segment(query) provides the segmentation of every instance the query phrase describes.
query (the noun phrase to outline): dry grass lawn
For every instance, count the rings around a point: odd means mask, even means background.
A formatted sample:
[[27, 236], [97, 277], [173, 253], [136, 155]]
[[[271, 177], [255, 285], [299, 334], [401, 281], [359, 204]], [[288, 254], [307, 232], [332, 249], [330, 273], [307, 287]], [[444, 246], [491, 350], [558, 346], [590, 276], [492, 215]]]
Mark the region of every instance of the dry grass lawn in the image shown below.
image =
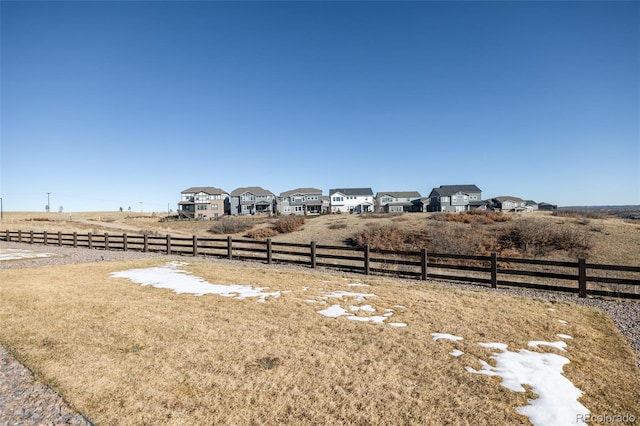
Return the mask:
[[[241, 300], [211, 295], [197, 297], [135, 284], [126, 279], [109, 277], [110, 272], [162, 265], [162, 259], [0, 270], [0, 343], [64, 396], [68, 402], [98, 425], [179, 424], [527, 424], [527, 418], [517, 414], [514, 407], [524, 406], [533, 393], [515, 393], [501, 386], [499, 378], [467, 373], [464, 366], [480, 367], [478, 359], [488, 360], [494, 350], [480, 347], [478, 342], [503, 342], [514, 352], [526, 347], [529, 340], [558, 341], [557, 332], [571, 335], [566, 352], [545, 348], [571, 359], [563, 374], [585, 394], [580, 400], [593, 414], [631, 414], [640, 419], [640, 376], [635, 355], [609, 318], [599, 311], [568, 304], [388, 279], [352, 276], [192, 260], [184, 268], [212, 283], [252, 285], [289, 292], [260, 304], [254, 299]], [[390, 321], [407, 323], [407, 328], [328, 318], [316, 313], [327, 305], [309, 302], [337, 289], [377, 294], [366, 301], [379, 311], [395, 309]], [[464, 337], [463, 342], [432, 341], [433, 332], [450, 333]], [[465, 352], [459, 359], [448, 354], [454, 347]], [[346, 287], [354, 282], [364, 282], [371, 287]]]

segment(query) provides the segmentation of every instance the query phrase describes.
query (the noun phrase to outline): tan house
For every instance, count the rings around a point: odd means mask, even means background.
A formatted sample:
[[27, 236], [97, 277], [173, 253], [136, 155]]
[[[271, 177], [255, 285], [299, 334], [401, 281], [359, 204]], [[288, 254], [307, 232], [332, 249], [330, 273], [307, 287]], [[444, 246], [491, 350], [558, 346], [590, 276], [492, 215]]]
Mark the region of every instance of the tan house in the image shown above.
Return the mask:
[[178, 214], [180, 218], [199, 219], [206, 219], [210, 220], [219, 218], [229, 213], [229, 194], [225, 191], [221, 189], [213, 187], [192, 187], [181, 192], [181, 200], [178, 204]]

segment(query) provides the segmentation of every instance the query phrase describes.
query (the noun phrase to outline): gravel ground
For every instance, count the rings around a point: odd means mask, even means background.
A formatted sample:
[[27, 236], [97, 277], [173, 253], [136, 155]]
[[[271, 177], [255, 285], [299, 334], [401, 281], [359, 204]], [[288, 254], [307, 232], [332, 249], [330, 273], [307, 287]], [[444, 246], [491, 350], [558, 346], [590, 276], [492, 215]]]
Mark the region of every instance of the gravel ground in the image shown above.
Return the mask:
[[[35, 380], [32, 373], [17, 361], [0, 345], [0, 426], [19, 425], [93, 425], [90, 421], [72, 410], [56, 392]], [[516, 288], [505, 288], [494, 290], [482, 286], [454, 283], [438, 282], [442, 285], [475, 290], [495, 291], [516, 296], [533, 297], [550, 300], [568, 302], [599, 309], [609, 315], [638, 355], [640, 354], [640, 302], [597, 298], [582, 299], [573, 295]], [[0, 269], [18, 268], [66, 264], [153, 258], [180, 258], [156, 253], [147, 253], [97, 250], [52, 246], [38, 246], [21, 243], [0, 242], [0, 249], [24, 249], [57, 255], [53, 257], [41, 258], [19, 261], [10, 261], [0, 262]], [[230, 263], [243, 264], [243, 262], [200, 257], [199, 260], [217, 263]], [[273, 265], [269, 267], [295, 270], [303, 269], [308, 271], [308, 268], [284, 265]], [[343, 272], [323, 270], [325, 272], [344, 275]], [[640, 368], [640, 355], [637, 364]]]

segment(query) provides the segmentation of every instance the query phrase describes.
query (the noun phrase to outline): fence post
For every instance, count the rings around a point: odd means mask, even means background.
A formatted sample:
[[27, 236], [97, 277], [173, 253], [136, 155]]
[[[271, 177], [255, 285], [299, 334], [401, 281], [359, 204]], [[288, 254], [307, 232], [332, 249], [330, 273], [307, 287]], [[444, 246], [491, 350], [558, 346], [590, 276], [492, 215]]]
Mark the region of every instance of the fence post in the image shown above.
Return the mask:
[[148, 234], [144, 233], [146, 234], [143, 234], [143, 252], [148, 252]]
[[272, 262], [272, 240], [271, 238], [267, 238], [266, 242], [267, 258], [267, 264], [271, 264]]
[[34, 233], [32, 229], [30, 232], [30, 244], [34, 244]]
[[317, 266], [317, 254], [316, 243], [317, 242], [313, 241], [311, 243], [311, 268], [314, 268], [314, 270]]
[[194, 257], [198, 255], [198, 239], [196, 235], [193, 235], [192, 237], [192, 241], [193, 251], [192, 253]]
[[227, 252], [227, 257], [230, 261], [232, 258], [232, 237], [230, 234], [227, 238], [227, 248], [228, 254]]
[[93, 245], [92, 238], [92, 233], [90, 232], [89, 231], [87, 235], [88, 239], [88, 248], [91, 249], [92, 249]]
[[128, 249], [127, 238], [127, 234], [125, 233], [123, 233], [123, 251], [127, 251]]
[[104, 247], [105, 251], [109, 249], [109, 237], [108, 233], [105, 233], [104, 236], [105, 241], [104, 243]]
[[370, 248], [369, 244], [365, 244], [364, 247], [364, 274], [369, 276], [370, 272]]
[[167, 255], [170, 255], [171, 253], [171, 236], [172, 235], [168, 234], [166, 236], [166, 249]]
[[62, 246], [62, 235], [61, 231], [58, 231], [58, 245], [61, 246]]
[[22, 232], [20, 229], [18, 232], [18, 242], [21, 243], [22, 241]]
[[428, 277], [427, 272], [427, 249], [422, 247], [421, 252], [421, 278], [426, 281]]
[[492, 251], [491, 256], [491, 288], [496, 289], [497, 287], [497, 257], [497, 253]]
[[10, 232], [7, 228], [6, 233], [6, 239], [4, 239], [8, 242], [10, 242]]
[[77, 232], [73, 232], [73, 247], [76, 248], [77, 248], [77, 236], [78, 236]]
[[579, 258], [578, 263], [578, 276], [579, 298], [587, 298], [586, 269], [586, 260], [583, 258]]
[[43, 238], [44, 242], [43, 240], [44, 245], [47, 245], [48, 239], [48, 235], [47, 231], [44, 231], [43, 234]]

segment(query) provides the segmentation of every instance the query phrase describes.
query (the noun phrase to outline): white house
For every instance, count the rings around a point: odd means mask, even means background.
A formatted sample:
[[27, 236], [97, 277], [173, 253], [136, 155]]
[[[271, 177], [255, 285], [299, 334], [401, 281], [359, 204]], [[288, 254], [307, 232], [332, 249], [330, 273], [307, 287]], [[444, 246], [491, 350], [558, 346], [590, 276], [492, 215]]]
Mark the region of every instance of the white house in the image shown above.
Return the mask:
[[332, 213], [340, 212], [341, 213], [358, 213], [373, 212], [375, 205], [373, 192], [371, 188], [340, 188], [338, 189], [330, 189], [329, 195], [330, 197], [330, 208]]

